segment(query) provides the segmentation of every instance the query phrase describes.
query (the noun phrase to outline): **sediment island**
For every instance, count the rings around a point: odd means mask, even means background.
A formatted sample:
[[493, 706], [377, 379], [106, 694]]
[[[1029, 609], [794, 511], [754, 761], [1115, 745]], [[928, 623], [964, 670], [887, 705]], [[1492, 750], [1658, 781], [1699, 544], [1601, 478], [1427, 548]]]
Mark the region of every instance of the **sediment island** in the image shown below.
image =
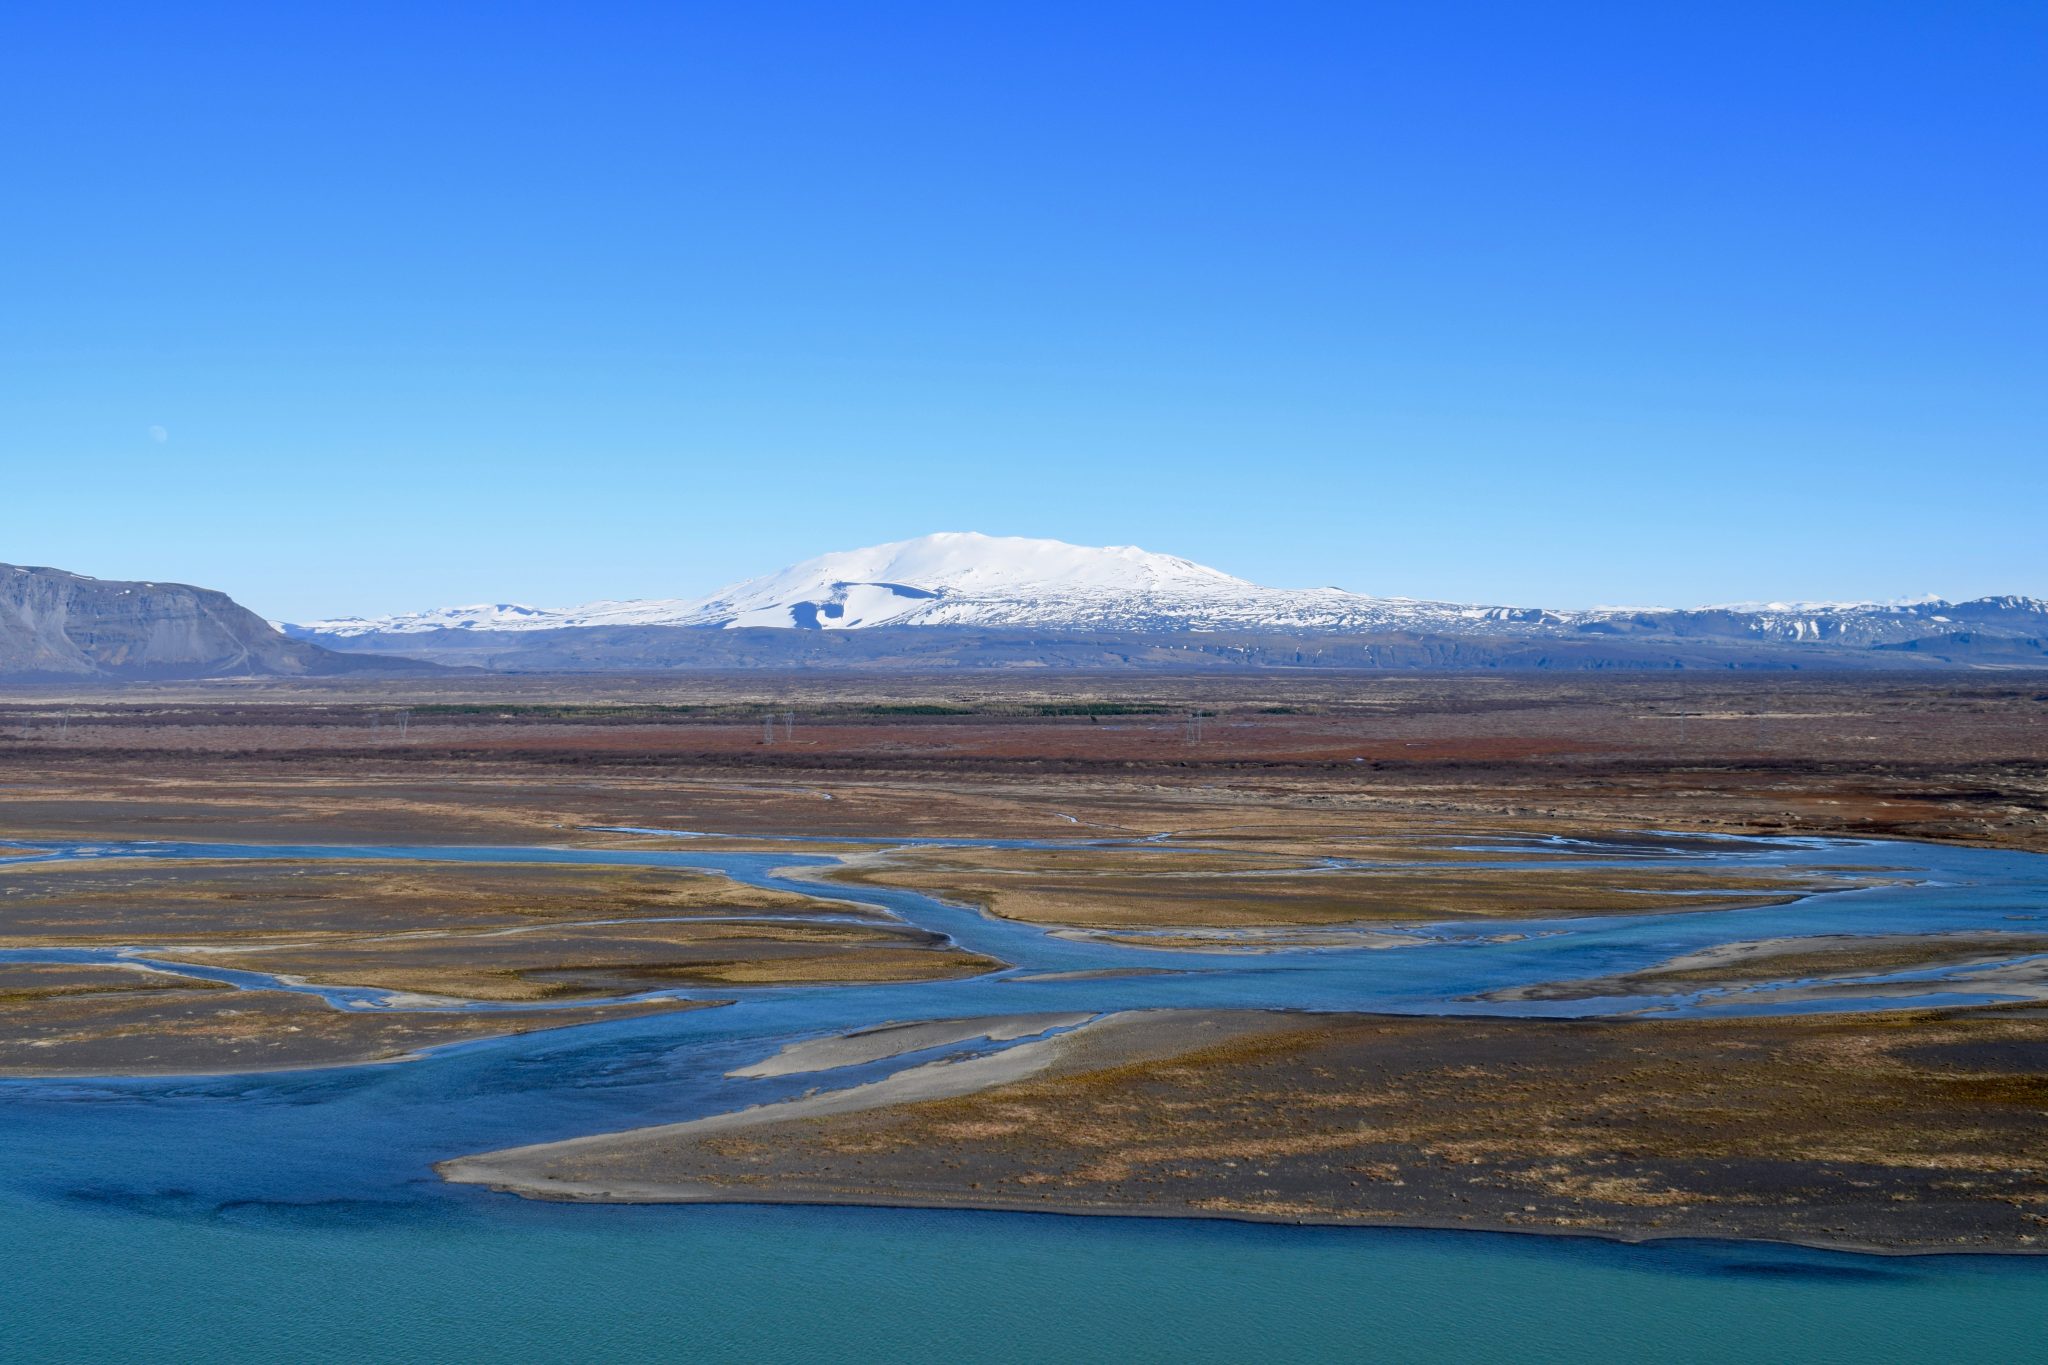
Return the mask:
[[923, 1087], [875, 1087], [679, 1124], [499, 1152], [444, 1163], [443, 1176], [537, 1198], [622, 1202], [845, 1203], [1591, 1234], [1631, 1239], [1690, 1236], [1779, 1240], [1874, 1252], [2032, 1250], [2048, 1243], [2048, 1012], [2021, 1008], [1673, 1021], [1522, 1020], [1254, 1013], [1117, 1015], [1040, 1044], [1025, 1076], [968, 1076], [975, 1063], [926, 1066]]

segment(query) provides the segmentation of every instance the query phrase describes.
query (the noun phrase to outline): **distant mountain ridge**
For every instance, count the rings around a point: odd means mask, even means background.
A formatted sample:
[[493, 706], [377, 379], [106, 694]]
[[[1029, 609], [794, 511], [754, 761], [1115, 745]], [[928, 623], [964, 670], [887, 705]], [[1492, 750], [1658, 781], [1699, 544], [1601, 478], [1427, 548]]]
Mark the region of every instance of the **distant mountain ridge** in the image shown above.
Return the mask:
[[405, 660], [336, 653], [317, 644], [289, 638], [221, 592], [177, 583], [101, 580], [53, 568], [0, 564], [0, 677], [13, 680], [152, 679], [265, 676], [318, 676], [369, 671], [420, 671], [434, 666]]
[[174, 583], [101, 580], [52, 568], [0, 565], [0, 680], [298, 677], [426, 670], [449, 664], [511, 672], [767, 669], [957, 669], [988, 668], [1193, 670], [1250, 668], [1483, 669], [1841, 668], [2048, 668], [2048, 602], [2017, 596], [1870, 604], [1761, 603], [1688, 609], [1616, 608], [1565, 611], [1372, 597], [1331, 588], [1271, 589], [1186, 560], [1129, 547], [1087, 548], [1057, 542], [953, 533], [822, 556], [701, 598], [597, 603], [563, 612], [514, 604], [275, 627], [218, 591]]
[[[1958, 604], [1934, 599], [1900, 603], [1767, 603], [1685, 609], [1643, 608], [1550, 609], [1524, 606], [1474, 605], [1363, 595], [1334, 588], [1282, 589], [1263, 586], [1184, 559], [1131, 547], [1081, 547], [1055, 541], [954, 532], [826, 555], [695, 598], [600, 602], [561, 611], [506, 604], [283, 626], [287, 634], [344, 648], [447, 657], [583, 657], [599, 642], [621, 656], [648, 654], [635, 630], [853, 632], [887, 628], [894, 640], [920, 629], [993, 632], [1052, 632], [1095, 639], [1236, 635], [1260, 638], [1399, 635], [1461, 642], [1460, 658], [1485, 658], [1485, 644], [1518, 658], [1553, 644], [1571, 658], [1598, 658], [1584, 646], [1596, 641], [1712, 645], [1726, 649], [1808, 647], [1846, 651], [1961, 637], [1954, 650], [2025, 659], [2028, 645], [2007, 643], [2048, 637], [2048, 602], [2022, 596], [1991, 597]], [[767, 651], [812, 658], [816, 652], [785, 644]], [[735, 650], [698, 644], [697, 655], [727, 657]], [[1639, 661], [1655, 654], [1615, 648], [1609, 654]], [[1953, 661], [1952, 654], [1913, 652], [1923, 661]], [[462, 636], [494, 637], [491, 644], [465, 645]]]

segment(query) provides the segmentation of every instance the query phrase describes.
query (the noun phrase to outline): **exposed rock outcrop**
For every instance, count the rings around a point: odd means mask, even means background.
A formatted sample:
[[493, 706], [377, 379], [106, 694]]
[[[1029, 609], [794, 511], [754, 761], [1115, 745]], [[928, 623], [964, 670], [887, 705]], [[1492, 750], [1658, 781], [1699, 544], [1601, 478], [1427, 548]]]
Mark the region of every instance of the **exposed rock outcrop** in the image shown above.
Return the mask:
[[290, 639], [222, 592], [182, 584], [101, 580], [53, 568], [0, 565], [0, 677], [13, 680], [156, 679], [250, 676], [310, 676], [369, 671], [420, 671], [436, 667], [411, 661], [342, 655], [306, 641]]

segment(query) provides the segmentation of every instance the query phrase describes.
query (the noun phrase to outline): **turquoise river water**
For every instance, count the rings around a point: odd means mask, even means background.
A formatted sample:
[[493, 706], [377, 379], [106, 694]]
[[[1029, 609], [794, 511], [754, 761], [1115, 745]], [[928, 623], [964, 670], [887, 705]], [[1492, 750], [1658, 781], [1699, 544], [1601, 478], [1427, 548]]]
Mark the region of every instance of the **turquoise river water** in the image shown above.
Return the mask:
[[[968, 982], [700, 991], [731, 1006], [446, 1047], [404, 1064], [237, 1076], [0, 1081], [0, 1360], [562, 1361], [705, 1359], [1811, 1361], [2048, 1359], [2048, 1258], [1869, 1257], [1759, 1244], [1675, 1242], [1633, 1247], [1580, 1238], [930, 1211], [702, 1206], [649, 1208], [541, 1204], [438, 1181], [432, 1162], [497, 1147], [687, 1118], [873, 1078], [944, 1052], [788, 1077], [743, 1080], [726, 1074], [797, 1039], [914, 1018], [1179, 1006], [1575, 1014], [1642, 1008], [1643, 999], [1500, 1003], [1471, 998], [1504, 986], [1612, 975], [1715, 944], [1785, 935], [2026, 928], [2048, 916], [2048, 857], [1903, 844], [1673, 839], [1663, 843], [1501, 845], [1497, 851], [1553, 864], [1884, 870], [1879, 884], [1760, 909], [1486, 926], [1423, 926], [1414, 945], [1196, 953], [1077, 940], [896, 889], [835, 887], [832, 894], [934, 930], [1012, 966]], [[0, 858], [365, 858], [585, 862], [712, 870], [754, 885], [817, 889], [803, 878], [834, 859], [805, 851], [733, 853], [682, 835], [650, 847], [643, 832], [634, 847], [596, 849], [74, 844], [0, 847]], [[1799, 1009], [1997, 998], [1965, 977], [1901, 974], [1917, 994], [1800, 1002]], [[234, 985], [311, 990], [339, 1009], [448, 1008], [372, 990], [307, 987], [254, 973], [215, 971]], [[1673, 1013], [1784, 1009], [1761, 995], [1710, 993], [1660, 1001]], [[112, 950], [0, 952], [12, 960], [149, 959]], [[1069, 976], [1137, 965], [1161, 970], [1138, 976]], [[1332, 877], [1372, 869], [1333, 861]], [[1159, 857], [1200, 856], [1162, 843]]]

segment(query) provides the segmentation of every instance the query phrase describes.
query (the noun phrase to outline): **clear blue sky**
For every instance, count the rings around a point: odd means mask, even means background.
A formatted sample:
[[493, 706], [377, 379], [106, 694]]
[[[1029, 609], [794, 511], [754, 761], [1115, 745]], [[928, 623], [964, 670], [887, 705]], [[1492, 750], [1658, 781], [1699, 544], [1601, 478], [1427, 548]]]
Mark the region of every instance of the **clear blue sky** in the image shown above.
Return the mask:
[[475, 601], [686, 595], [817, 552], [952, 528], [1146, 545], [1279, 585], [1556, 605], [2048, 590], [2048, 5], [2025, 3], [1513, 4], [752, 3], [647, 5], [8, 5], [0, 26], [0, 560], [218, 585], [268, 614], [301, 618]]

